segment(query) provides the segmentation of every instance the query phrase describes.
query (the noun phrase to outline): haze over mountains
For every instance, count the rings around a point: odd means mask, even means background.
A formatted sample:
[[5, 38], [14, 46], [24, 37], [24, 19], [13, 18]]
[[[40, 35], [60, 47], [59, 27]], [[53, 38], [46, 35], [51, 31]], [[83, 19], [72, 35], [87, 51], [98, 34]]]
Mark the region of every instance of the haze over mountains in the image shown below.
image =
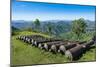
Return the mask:
[[[70, 31], [72, 22], [71, 20], [49, 20], [45, 21], [40, 21], [41, 25], [41, 28], [44, 32], [46, 30], [47, 26], [47, 24], [51, 24], [56, 28], [54, 28], [56, 32], [65, 32]], [[12, 26], [19, 29], [23, 29], [27, 28], [34, 27], [34, 22], [32, 21], [18, 20], [14, 20], [16, 21], [12, 21], [11, 26]], [[95, 30], [95, 23], [96, 25], [95, 21], [85, 20], [87, 24], [88, 28], [87, 26], [87, 30], [90, 30], [91, 31]]]

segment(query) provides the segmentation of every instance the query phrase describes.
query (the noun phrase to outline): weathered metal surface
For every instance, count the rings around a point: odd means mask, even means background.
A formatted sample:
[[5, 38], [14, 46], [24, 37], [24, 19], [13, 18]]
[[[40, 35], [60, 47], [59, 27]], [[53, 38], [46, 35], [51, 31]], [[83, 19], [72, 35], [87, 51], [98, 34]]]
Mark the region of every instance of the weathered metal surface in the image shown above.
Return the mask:
[[80, 45], [77, 46], [66, 51], [65, 52], [65, 56], [69, 57], [67, 58], [71, 60], [77, 59], [80, 55], [81, 55], [83, 51], [83, 47]]
[[54, 53], [61, 52], [59, 53], [65, 54], [65, 55], [68, 59], [73, 60], [79, 58], [83, 53], [85, 51], [91, 47], [91, 45], [93, 45], [94, 44], [96, 40], [96, 36], [93, 37], [89, 42], [83, 41], [84, 42], [75, 41], [63, 40], [50, 38], [46, 38], [42, 36], [38, 35], [31, 35], [27, 36], [17, 36], [19, 37], [15, 39], [21, 40], [32, 45], [33, 46], [35, 46], [41, 49], [43, 49], [47, 51], [50, 51]]

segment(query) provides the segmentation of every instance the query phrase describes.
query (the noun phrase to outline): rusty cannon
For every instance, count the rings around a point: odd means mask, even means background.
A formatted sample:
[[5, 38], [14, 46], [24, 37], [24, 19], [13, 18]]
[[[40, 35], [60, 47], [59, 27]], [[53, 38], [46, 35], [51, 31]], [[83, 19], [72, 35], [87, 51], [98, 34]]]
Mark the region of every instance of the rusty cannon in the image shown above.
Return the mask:
[[60, 53], [65, 55], [68, 59], [73, 60], [74, 60], [80, 57], [80, 55], [81, 57], [83, 53], [90, 49], [90, 47], [94, 44], [96, 40], [96, 36], [93, 37], [89, 42], [83, 41], [82, 42], [76, 41], [63, 40], [59, 39], [52, 38], [48, 38], [38, 35], [30, 35], [26, 36], [20, 36], [17, 38], [15, 39], [18, 39], [30, 44], [33, 46], [35, 46], [41, 49], [43, 49], [47, 51], [49, 51], [55, 53], [59, 52]]
[[86, 42], [87, 41], [78, 42], [80, 41], [68, 41], [67, 43], [59, 46], [58, 52], [62, 53], [63, 54], [64, 54], [66, 50], [70, 49], [80, 44], [82, 44]]
[[54, 42], [58, 41], [62, 41], [58, 39], [43, 39], [45, 40], [41, 39], [43, 40], [37, 40], [33, 43], [35, 43], [35, 46], [39, 47], [39, 44], [50, 42], [53, 42], [56, 41]]
[[59, 40], [54, 40], [50, 41], [42, 42], [38, 44], [38, 48], [43, 49], [49, 50], [49, 48], [50, 48], [52, 44], [62, 42]]
[[78, 45], [64, 52], [65, 56], [70, 60], [73, 61], [71, 60], [76, 60], [77, 59], [81, 56], [83, 56], [81, 55], [85, 52], [84, 51], [86, 52], [88, 48], [89, 49], [94, 43], [95, 45], [95, 38], [91, 39], [89, 42], [82, 44]]
[[51, 50], [51, 46], [55, 44], [58, 44], [63, 41], [53, 41], [51, 42], [43, 43], [43, 49], [47, 51], [49, 51], [50, 48]]

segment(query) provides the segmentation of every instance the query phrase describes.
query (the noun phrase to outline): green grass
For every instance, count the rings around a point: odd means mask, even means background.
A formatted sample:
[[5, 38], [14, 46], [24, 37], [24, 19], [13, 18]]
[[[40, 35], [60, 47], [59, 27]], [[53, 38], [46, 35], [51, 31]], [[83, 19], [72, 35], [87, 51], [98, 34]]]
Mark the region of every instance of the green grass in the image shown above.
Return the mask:
[[[83, 41], [89, 41], [95, 34], [95, 32], [87, 32], [83, 34], [80, 35], [82, 36], [77, 37], [76, 35], [71, 32], [65, 32], [67, 33], [63, 33], [59, 35], [61, 37], [59, 38], [65, 39], [72, 40], [76, 41], [74, 40], [78, 41], [76, 40]], [[77, 39], [78, 38], [80, 39]]]
[[19, 33], [21, 35], [40, 35], [48, 38], [52, 38], [49, 36], [44, 34], [32, 32], [27, 31], [24, 31]]
[[96, 49], [94, 45], [94, 48], [93, 48], [88, 51], [87, 50], [85, 54], [83, 54], [83, 56], [77, 61], [95, 61], [96, 59]]
[[[11, 62], [12, 65], [20, 65], [35, 64], [42, 64], [55, 63], [59, 63], [68, 62], [68, 61], [65, 56], [64, 56], [60, 54], [52, 54], [51, 52], [47, 52], [43, 50], [38, 49], [40, 48], [33, 47], [30, 45], [21, 41], [17, 40], [16, 39], [17, 36], [13, 36], [12, 39], [11, 43], [12, 42], [11, 46], [12, 50], [11, 48], [12, 53], [11, 56], [12, 57]], [[21, 35], [24, 35], [22, 34], [27, 35], [26, 32], [22, 32]], [[33, 33], [32, 32], [28, 32], [28, 35], [31, 34]], [[38, 33], [34, 33], [32, 34], [37, 34]], [[42, 33], [41, 35], [43, 35]]]
[[[19, 36], [19, 35], [15, 35], [17, 36], [12, 36], [11, 41], [11, 64], [14, 65], [23, 65], [38, 64], [42, 64], [57, 63], [64, 63], [65, 62], [66, 63], [71, 61], [67, 60], [67, 59], [64, 55], [58, 54], [52, 54], [51, 52], [47, 52], [38, 48], [37, 48], [33, 46], [33, 47], [30, 45], [19, 40], [16, 40], [16, 37]], [[88, 51], [78, 60], [76, 61], [86, 61], [95, 60], [95, 48], [92, 49]], [[33, 34], [36, 35], [34, 34], [41, 35], [47, 37], [51, 38], [50, 37], [50, 36], [39, 33], [30, 32], [24, 31], [26, 32], [20, 32], [20, 35], [25, 35], [29, 35]]]

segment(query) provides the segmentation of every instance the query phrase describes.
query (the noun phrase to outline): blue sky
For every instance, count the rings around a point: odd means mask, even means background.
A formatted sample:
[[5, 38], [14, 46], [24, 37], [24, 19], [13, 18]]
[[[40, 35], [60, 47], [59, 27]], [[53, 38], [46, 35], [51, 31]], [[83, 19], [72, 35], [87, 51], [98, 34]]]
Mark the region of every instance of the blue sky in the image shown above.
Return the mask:
[[30, 2], [18, 2], [12, 1], [12, 20], [24, 20], [31, 21], [36, 19], [37, 18], [41, 20], [41, 21], [50, 20], [73, 20], [81, 18], [84, 18], [85, 19], [94, 21], [95, 19], [95, 6], [88, 6], [74, 5], [57, 4], [40, 3]]

